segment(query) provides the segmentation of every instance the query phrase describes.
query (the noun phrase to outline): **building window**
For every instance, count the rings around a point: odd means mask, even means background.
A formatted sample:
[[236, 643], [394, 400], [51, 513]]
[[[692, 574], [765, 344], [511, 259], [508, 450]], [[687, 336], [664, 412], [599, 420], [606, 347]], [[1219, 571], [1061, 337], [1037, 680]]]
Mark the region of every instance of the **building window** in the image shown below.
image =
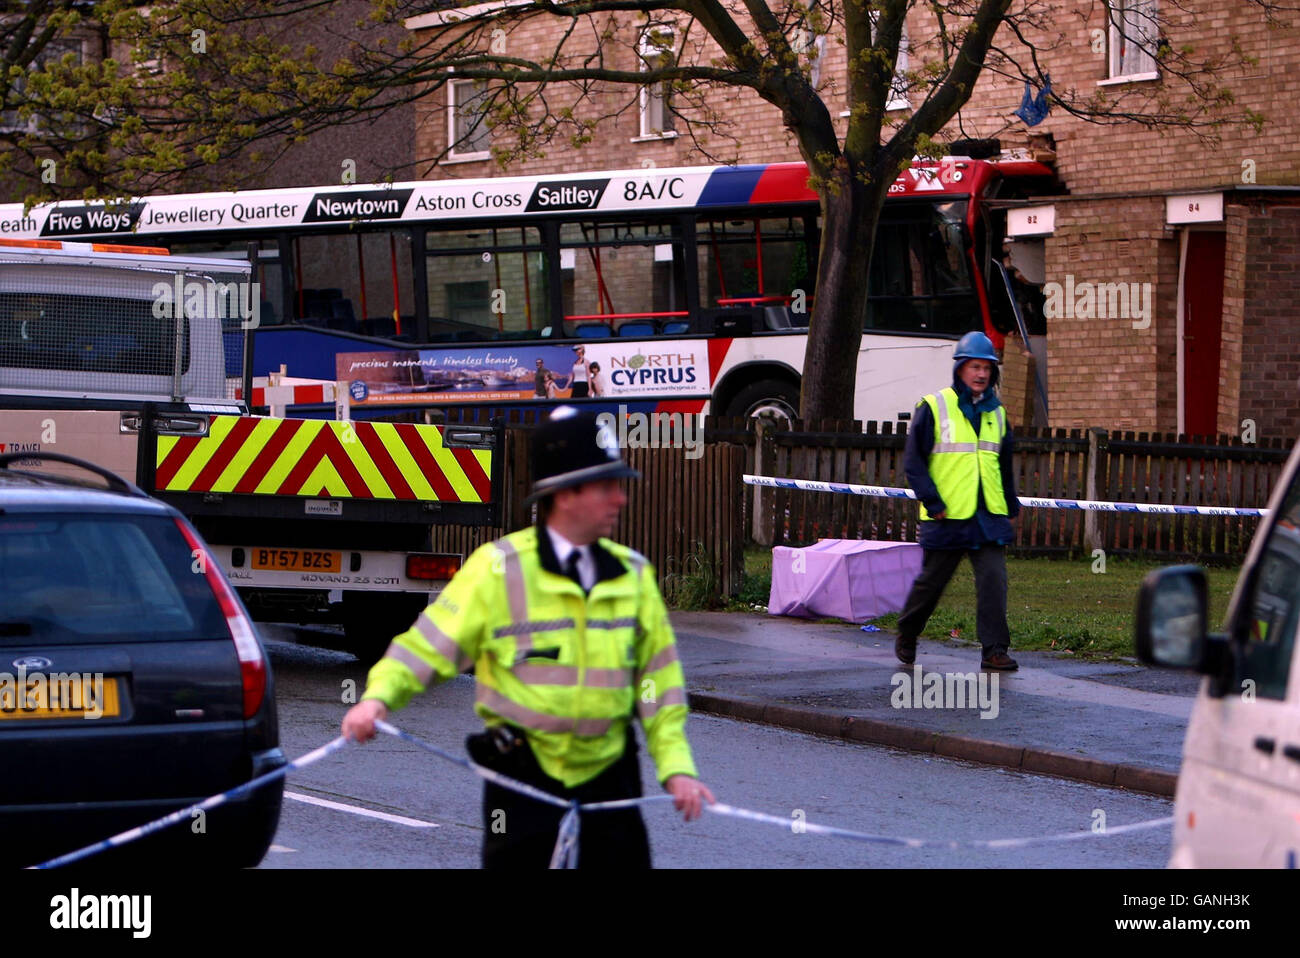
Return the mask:
[[886, 104], [886, 110], [891, 111], [908, 109], [910, 105], [907, 94], [908, 86], [907, 80], [905, 75], [909, 65], [909, 57], [908, 53], [909, 41], [906, 23], [904, 22], [890, 92]]
[[[640, 92], [640, 138], [668, 138], [676, 136], [672, 103], [672, 82], [667, 80], [643, 86]], [[640, 67], [641, 73], [672, 66], [675, 61], [674, 43], [675, 35], [672, 27], [656, 26], [644, 31], [639, 46]]]
[[1127, 81], [1153, 79], [1158, 77], [1155, 54], [1159, 41], [1159, 34], [1155, 0], [1110, 0], [1108, 7], [1108, 81]]
[[454, 80], [449, 83], [449, 126], [450, 158], [457, 160], [476, 160], [489, 158], [491, 135], [487, 124], [488, 96], [485, 80]]
[[[907, 25], [904, 23], [901, 35], [892, 83], [885, 105], [886, 112], [910, 109], [910, 104], [907, 94], [909, 85], [905, 74], [909, 65], [908, 51], [909, 43]], [[875, 25], [876, 15], [872, 12], [872, 42], [875, 42]], [[850, 116], [850, 110], [841, 111], [840, 116], [845, 117]]]

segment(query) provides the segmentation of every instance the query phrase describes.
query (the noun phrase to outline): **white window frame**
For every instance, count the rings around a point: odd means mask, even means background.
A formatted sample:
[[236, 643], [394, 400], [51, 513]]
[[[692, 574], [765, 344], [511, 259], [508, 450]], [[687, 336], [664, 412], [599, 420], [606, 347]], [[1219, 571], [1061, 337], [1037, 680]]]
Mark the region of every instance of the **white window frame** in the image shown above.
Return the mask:
[[821, 69], [824, 59], [826, 40], [825, 34], [815, 34], [807, 24], [806, 20], [800, 20], [788, 42], [793, 52], [801, 58], [811, 47], [816, 51], [811, 63], [810, 82], [814, 88], [819, 85]]
[[[885, 107], [886, 112], [891, 112], [910, 109], [911, 105], [905, 89], [900, 89], [900, 82], [909, 65], [909, 59], [908, 52], [910, 43], [907, 25], [904, 20], [896, 61], [894, 73]], [[872, 16], [872, 39], [874, 44], [875, 34], [875, 15], [873, 11]], [[847, 117], [851, 114], [848, 109], [840, 113], [840, 117]]]
[[[457, 122], [460, 109], [460, 103], [457, 93], [457, 89], [484, 83], [484, 81], [468, 79], [452, 79], [447, 83], [448, 97], [448, 157], [442, 162], [470, 162], [491, 159], [490, 149], [474, 150], [458, 150], [457, 145], [465, 137], [457, 137]], [[490, 145], [491, 134], [485, 124], [486, 116], [480, 123], [480, 128], [472, 135], [485, 137]]]
[[890, 95], [885, 107], [886, 111], [892, 111], [910, 109], [910, 104], [905, 87], [905, 79], [904, 75], [909, 66], [909, 53], [910, 41], [906, 22], [904, 20], [893, 78], [891, 82]]
[[[1154, 47], [1159, 40], [1156, 0], [1108, 0], [1105, 7], [1107, 19], [1107, 78], [1097, 82], [1099, 86], [1133, 82], [1159, 80], [1159, 73], [1153, 52], [1139, 45], [1128, 72], [1124, 72], [1125, 66], [1121, 57], [1123, 46], [1136, 38], [1148, 47]], [[1145, 21], [1152, 35], [1144, 35], [1141, 21]]]
[[[633, 138], [631, 142], [643, 142], [675, 139], [679, 134], [675, 130], [658, 128], [652, 121], [651, 108], [653, 103], [659, 103], [661, 123], [672, 122], [671, 99], [662, 90], [652, 91], [650, 85], [642, 85], [638, 93], [639, 115], [639, 135]], [[662, 24], [649, 26], [642, 34], [638, 44], [638, 58], [640, 72], [647, 72], [651, 66], [648, 61], [651, 56], [671, 57], [675, 62], [676, 31], [673, 26]], [[667, 48], [661, 43], [653, 43], [650, 38], [652, 33], [668, 40]]]

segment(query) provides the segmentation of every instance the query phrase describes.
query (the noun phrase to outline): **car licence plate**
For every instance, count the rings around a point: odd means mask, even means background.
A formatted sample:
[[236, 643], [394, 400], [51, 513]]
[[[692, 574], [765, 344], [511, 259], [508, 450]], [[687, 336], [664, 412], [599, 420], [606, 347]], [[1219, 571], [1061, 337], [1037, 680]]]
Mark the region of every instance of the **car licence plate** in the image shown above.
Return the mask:
[[337, 573], [341, 570], [341, 552], [334, 551], [264, 548], [252, 548], [251, 553], [251, 565], [253, 569], [267, 571], [315, 571]]
[[117, 678], [75, 673], [32, 674], [22, 672], [22, 683], [9, 674], [0, 679], [0, 720], [75, 718], [94, 719], [119, 716], [121, 709]]

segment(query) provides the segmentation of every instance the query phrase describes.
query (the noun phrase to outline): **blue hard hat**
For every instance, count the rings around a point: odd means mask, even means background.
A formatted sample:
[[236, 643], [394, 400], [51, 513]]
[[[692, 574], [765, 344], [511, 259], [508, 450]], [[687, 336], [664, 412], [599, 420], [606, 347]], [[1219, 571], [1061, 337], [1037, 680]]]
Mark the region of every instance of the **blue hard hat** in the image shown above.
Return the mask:
[[963, 361], [970, 359], [981, 359], [996, 363], [1000, 361], [992, 342], [984, 332], [972, 331], [964, 335], [957, 343], [953, 356], [958, 365]]
[[991, 341], [985, 333], [978, 331], [973, 331], [963, 335], [958, 342], [954, 351], [953, 377], [956, 382], [960, 367], [970, 359], [986, 360], [994, 364], [990, 381], [992, 386], [997, 386], [1000, 379], [999, 359]]

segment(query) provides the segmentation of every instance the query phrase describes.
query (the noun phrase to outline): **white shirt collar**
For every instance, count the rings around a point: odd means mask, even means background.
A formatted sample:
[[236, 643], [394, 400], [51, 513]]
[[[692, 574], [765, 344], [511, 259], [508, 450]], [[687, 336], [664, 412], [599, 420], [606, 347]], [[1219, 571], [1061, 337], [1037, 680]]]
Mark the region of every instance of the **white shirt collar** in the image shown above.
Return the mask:
[[550, 538], [552, 546], [559, 564], [563, 568], [572, 552], [576, 549], [579, 553], [578, 570], [584, 589], [590, 590], [595, 582], [595, 568], [590, 546], [577, 546], [550, 526], [546, 524], [546, 530]]

